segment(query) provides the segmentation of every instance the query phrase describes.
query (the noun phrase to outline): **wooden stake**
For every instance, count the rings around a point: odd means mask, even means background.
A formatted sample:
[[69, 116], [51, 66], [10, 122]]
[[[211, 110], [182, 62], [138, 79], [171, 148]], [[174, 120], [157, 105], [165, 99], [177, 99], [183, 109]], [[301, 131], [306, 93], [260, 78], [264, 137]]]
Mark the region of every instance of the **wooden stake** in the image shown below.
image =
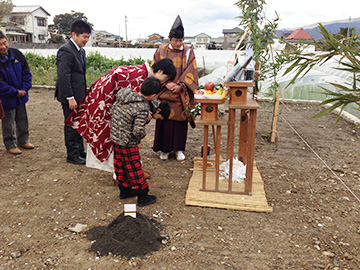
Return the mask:
[[257, 85], [259, 74], [260, 63], [257, 61], [255, 64], [255, 70], [254, 79], [255, 83], [253, 89], [253, 98], [255, 94], [256, 96], [257, 94]]
[[276, 100], [275, 105], [273, 118], [273, 122], [271, 136], [271, 142], [274, 143], [276, 138], [276, 133], [277, 122], [279, 110], [280, 92], [280, 91], [276, 93]]

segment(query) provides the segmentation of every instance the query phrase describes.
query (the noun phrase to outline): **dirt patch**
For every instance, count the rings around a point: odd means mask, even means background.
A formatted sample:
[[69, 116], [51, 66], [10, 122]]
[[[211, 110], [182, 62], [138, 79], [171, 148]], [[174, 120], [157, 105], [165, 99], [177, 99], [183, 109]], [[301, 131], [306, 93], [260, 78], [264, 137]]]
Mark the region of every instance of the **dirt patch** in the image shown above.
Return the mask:
[[166, 237], [160, 237], [160, 231], [155, 221], [137, 212], [136, 218], [129, 216], [124, 216], [123, 212], [107, 226], [102, 226], [91, 228], [87, 233], [87, 238], [93, 241], [90, 250], [101, 256], [110, 255], [123, 256], [129, 259], [137, 256], [142, 257], [147, 254], [160, 249], [161, 244], [161, 240], [165, 240]]
[[[279, 140], [271, 145], [263, 137], [270, 129], [270, 110], [262, 103], [258, 112], [255, 151], [256, 165], [264, 181], [267, 200], [273, 208], [273, 213], [259, 213], [189, 206], [185, 206], [185, 194], [192, 174], [193, 158], [200, 155], [203, 133], [201, 128], [189, 129], [185, 162], [179, 162], [173, 158], [164, 162], [151, 149], [154, 131], [154, 123], [149, 124], [147, 130], [148, 135], [142, 144], [141, 154], [144, 166], [151, 174], [150, 193], [156, 195], [158, 200], [155, 204], [138, 209], [142, 215], [153, 218], [161, 225], [168, 238], [157, 251], [130, 260], [125, 256], [102, 256], [90, 251], [91, 242], [86, 236], [87, 232], [73, 233], [67, 229], [77, 223], [86, 224], [90, 230], [95, 227], [107, 226], [124, 211], [124, 203], [137, 203], [135, 198], [119, 200], [119, 189], [113, 185], [111, 173], [67, 163], [63, 135], [63, 118], [60, 104], [54, 100], [52, 90], [32, 89], [27, 107], [30, 124], [30, 139], [37, 147], [18, 156], [9, 155], [2, 146], [0, 150], [0, 270], [17, 269], [258, 269], [360, 269], [360, 224], [359, 213], [360, 203], [353, 195], [360, 196], [360, 132], [355, 125], [341, 119], [337, 126], [335, 114], [312, 120], [308, 118], [321, 110], [316, 105], [302, 104], [281, 105], [281, 116], [278, 123]], [[226, 152], [226, 131], [223, 129], [221, 150], [223, 157]], [[289, 124], [300, 134], [303, 140], [290, 128]]]

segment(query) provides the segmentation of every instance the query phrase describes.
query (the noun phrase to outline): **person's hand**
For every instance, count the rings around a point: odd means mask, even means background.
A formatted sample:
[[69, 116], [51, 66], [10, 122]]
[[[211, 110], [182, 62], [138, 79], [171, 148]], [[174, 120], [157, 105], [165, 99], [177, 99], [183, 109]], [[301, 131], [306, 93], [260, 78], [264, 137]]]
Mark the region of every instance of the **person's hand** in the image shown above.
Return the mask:
[[73, 110], [77, 107], [77, 103], [75, 99], [69, 99], [68, 101], [69, 105], [69, 109], [72, 110]]
[[150, 111], [148, 112], [147, 121], [150, 121], [153, 117], [152, 113]]
[[170, 91], [175, 94], [179, 94], [181, 92], [182, 88], [182, 86], [180, 85], [175, 85]]
[[164, 118], [160, 113], [161, 109], [157, 109], [157, 110], [152, 116], [153, 119], [160, 120], [164, 120]]
[[168, 90], [172, 91], [172, 90], [176, 85], [177, 87], [177, 84], [173, 82], [169, 82], [165, 85]]
[[22, 90], [18, 90], [17, 98], [18, 97], [22, 97], [26, 95], [26, 91]]

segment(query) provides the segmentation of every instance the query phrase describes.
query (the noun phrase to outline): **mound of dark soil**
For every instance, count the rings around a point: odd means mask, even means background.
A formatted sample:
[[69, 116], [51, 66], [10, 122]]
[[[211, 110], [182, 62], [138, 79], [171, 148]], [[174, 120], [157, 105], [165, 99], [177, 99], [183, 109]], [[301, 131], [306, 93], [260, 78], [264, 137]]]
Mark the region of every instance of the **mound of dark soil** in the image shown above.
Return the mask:
[[101, 256], [105, 256], [111, 254], [129, 258], [138, 256], [142, 256], [148, 253], [159, 250], [161, 245], [161, 239], [159, 229], [155, 221], [144, 216], [138, 213], [136, 218], [129, 216], [124, 216], [123, 212], [107, 226], [102, 226], [91, 228], [87, 233], [87, 239], [96, 241], [91, 246], [90, 250]]

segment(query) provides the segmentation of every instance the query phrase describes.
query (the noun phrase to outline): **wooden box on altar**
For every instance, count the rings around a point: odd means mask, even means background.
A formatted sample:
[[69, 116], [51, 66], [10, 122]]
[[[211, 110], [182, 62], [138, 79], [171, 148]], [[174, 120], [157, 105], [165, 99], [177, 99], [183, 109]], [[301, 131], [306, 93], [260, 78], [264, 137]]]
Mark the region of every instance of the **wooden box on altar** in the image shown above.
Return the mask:
[[225, 99], [205, 99], [207, 98], [201, 99], [196, 99], [195, 97], [195, 103], [200, 103], [201, 105], [201, 120], [208, 121], [216, 121], [218, 118], [218, 104], [221, 104], [225, 102]]
[[224, 82], [224, 86], [227, 86], [228, 88], [229, 104], [239, 105], [244, 104], [246, 103], [247, 97], [247, 93], [248, 87], [254, 87], [254, 82], [252, 81], [240, 81], [238, 82]]

